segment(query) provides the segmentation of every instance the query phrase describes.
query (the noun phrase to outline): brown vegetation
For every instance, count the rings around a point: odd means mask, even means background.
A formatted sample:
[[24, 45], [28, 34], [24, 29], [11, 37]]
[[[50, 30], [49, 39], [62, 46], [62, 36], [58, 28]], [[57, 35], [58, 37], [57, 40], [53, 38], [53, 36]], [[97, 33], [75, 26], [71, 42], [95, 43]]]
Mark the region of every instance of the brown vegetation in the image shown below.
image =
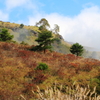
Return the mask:
[[[85, 88], [85, 86], [89, 85], [91, 90], [91, 92], [96, 85], [97, 88], [96, 90], [99, 94], [100, 92], [100, 87], [99, 83], [100, 77], [100, 61], [98, 60], [86, 58], [78, 57], [74, 55], [70, 54], [63, 54], [55, 52], [46, 51], [45, 55], [43, 52], [37, 52], [29, 51], [30, 46], [26, 45], [16, 44], [12, 43], [0, 42], [0, 100], [24, 100], [23, 98], [25, 98], [27, 100], [31, 100], [32, 97], [36, 98], [36, 96], [32, 91], [36, 92], [38, 90], [37, 85], [38, 85], [41, 91], [46, 91], [46, 88], [49, 87], [53, 87], [55, 83], [55, 79], [56, 80], [57, 90], [59, 94], [59, 92], [58, 90], [61, 85], [61, 83], [64, 87], [62, 93], [67, 93], [66, 92], [67, 85], [68, 87], [72, 86], [73, 82], [76, 82], [76, 86], [78, 84], [83, 88]], [[41, 70], [36, 70], [37, 65], [41, 62], [46, 63], [49, 67], [49, 69], [45, 71]], [[67, 99], [70, 100], [76, 100], [74, 99]], [[49, 100], [54, 100], [52, 99], [46, 99]], [[65, 100], [63, 99], [57, 99], [60, 100]], [[82, 99], [85, 100], [90, 100], [88, 99]], [[41, 99], [36, 99], [39, 100], [43, 100]], [[98, 99], [93, 99], [96, 100], [100, 100]], [[65, 94], [61, 95], [63, 96]]]

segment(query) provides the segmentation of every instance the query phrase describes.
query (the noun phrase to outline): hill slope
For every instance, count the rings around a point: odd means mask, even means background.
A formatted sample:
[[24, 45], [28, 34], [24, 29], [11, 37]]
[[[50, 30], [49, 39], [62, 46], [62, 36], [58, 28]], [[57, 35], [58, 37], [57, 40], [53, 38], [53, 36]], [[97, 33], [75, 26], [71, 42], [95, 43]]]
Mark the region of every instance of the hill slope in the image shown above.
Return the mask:
[[[20, 28], [20, 26], [21, 24], [12, 23], [8, 22], [4, 22], [0, 21], [0, 28], [7, 28], [12, 35], [14, 35], [14, 40], [18, 42], [19, 43], [21, 43], [23, 41], [29, 44], [30, 45], [37, 45], [37, 41], [36, 43], [35, 40], [37, 37], [40, 31], [38, 27], [34, 26], [26, 26], [25, 24], [23, 28]], [[64, 41], [63, 37], [59, 34], [54, 34], [53, 32], [53, 35], [56, 39], [57, 37], [59, 41], [55, 41], [52, 45], [53, 46], [53, 50], [61, 53], [68, 54], [70, 53], [69, 48], [71, 47], [72, 43]], [[84, 50], [85, 48], [83, 55], [81, 55], [87, 58], [91, 58], [100, 59], [100, 52], [98, 51], [93, 50], [93, 49], [88, 47], [84, 47]]]
[[[56, 52], [52, 52], [46, 51], [45, 55], [43, 52], [37, 52], [29, 51], [30, 46], [26, 45], [16, 44], [12, 43], [0, 42], [0, 100], [5, 100], [8, 98], [11, 100], [17, 100], [19, 97], [20, 99], [19, 100], [22, 100], [19, 95], [24, 95], [27, 100], [31, 100], [32, 99], [37, 98], [32, 92], [31, 90], [36, 91], [37, 91], [37, 84], [40, 88], [42, 92], [43, 91], [48, 87], [53, 87], [55, 83], [55, 81], [58, 87], [59, 88], [61, 84], [63, 85], [63, 89], [62, 91], [64, 92], [66, 88], [66, 86], [71, 86], [72, 83], [75, 82], [80, 85], [84, 87], [85, 86], [90, 85], [90, 86], [92, 90], [94, 86], [97, 86], [97, 92], [100, 93], [100, 61], [93, 59], [88, 59], [80, 57], [70, 54], [63, 54]], [[36, 69], [40, 62], [47, 64], [48, 68], [48, 70], [36, 70]]]
[[[34, 26], [26, 26], [25, 24], [23, 28], [20, 28], [20, 24], [12, 23], [8, 22], [4, 22], [0, 21], [0, 28], [7, 28], [12, 35], [14, 35], [14, 40], [18, 42], [19, 43], [21, 43], [23, 41], [29, 44], [30, 45], [35, 45], [38, 43], [36, 42], [35, 41], [35, 40], [37, 37], [40, 31], [38, 27]], [[64, 41], [63, 37], [59, 34], [54, 34], [53, 32], [53, 36], [59, 39], [61, 41], [59, 42], [55, 41], [55, 43], [53, 45], [54, 51], [60, 52], [61, 53], [65, 53], [66, 54], [71, 52], [69, 52], [69, 48], [71, 45], [70, 44]]]

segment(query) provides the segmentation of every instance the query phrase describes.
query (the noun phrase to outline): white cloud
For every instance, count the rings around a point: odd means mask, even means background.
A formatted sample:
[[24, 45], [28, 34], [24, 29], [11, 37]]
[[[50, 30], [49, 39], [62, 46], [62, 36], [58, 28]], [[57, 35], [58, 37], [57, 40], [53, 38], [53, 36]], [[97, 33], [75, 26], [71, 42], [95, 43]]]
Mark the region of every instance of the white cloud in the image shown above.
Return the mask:
[[7, 9], [10, 9], [20, 6], [26, 2], [28, 0], [6, 0], [6, 3]]
[[58, 24], [60, 27], [60, 33], [66, 41], [75, 42], [77, 42], [83, 45], [88, 46], [94, 47], [96, 48], [100, 48], [100, 42], [99, 44], [100, 40], [100, 8], [97, 6], [93, 6], [91, 7], [85, 7], [81, 12], [81, 13], [76, 16], [72, 17], [65, 16], [57, 14], [58, 13], [46, 14], [39, 14], [35, 16], [32, 17], [32, 15], [29, 19], [29, 24], [32, 25], [36, 22], [40, 20], [42, 18], [46, 18], [49, 22], [52, 27], [53, 27], [54, 24]]
[[[35, 0], [6, 0], [5, 4], [6, 3], [7, 10], [11, 10], [12, 9], [20, 6], [21, 7], [35, 9], [37, 9], [37, 5], [34, 3], [36, 3]], [[33, 3], [32, 4], [32, 2], [33, 2]]]
[[7, 21], [9, 17], [8, 14], [4, 13], [2, 13], [4, 12], [0, 10], [0, 20], [3, 21]]

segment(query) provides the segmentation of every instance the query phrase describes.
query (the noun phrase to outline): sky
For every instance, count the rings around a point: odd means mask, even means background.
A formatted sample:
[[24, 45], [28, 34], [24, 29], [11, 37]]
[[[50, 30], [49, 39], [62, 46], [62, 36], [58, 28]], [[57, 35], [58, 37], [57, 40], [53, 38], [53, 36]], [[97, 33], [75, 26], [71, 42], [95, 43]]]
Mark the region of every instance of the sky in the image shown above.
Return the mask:
[[0, 20], [2, 21], [21, 24], [22, 23], [25, 25], [31, 25], [33, 26], [43, 18], [46, 18], [48, 21], [52, 29], [54, 28], [54, 24], [56, 24], [60, 27], [60, 31], [59, 34], [62, 35], [65, 41], [76, 43], [77, 42], [82, 45], [85, 46], [91, 47], [98, 48], [100, 49], [100, 0], [0, 0]]

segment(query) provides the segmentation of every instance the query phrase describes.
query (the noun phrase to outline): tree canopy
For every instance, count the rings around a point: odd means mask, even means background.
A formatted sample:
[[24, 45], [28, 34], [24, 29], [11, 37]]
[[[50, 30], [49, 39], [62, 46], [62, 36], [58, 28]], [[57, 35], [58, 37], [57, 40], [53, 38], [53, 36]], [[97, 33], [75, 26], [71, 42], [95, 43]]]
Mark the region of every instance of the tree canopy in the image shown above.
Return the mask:
[[73, 54], [78, 55], [76, 56], [81, 56], [83, 52], [83, 46], [78, 43], [73, 44], [70, 48], [70, 52]]
[[39, 45], [36, 46], [31, 49], [31, 50], [36, 51], [44, 51], [44, 54], [46, 49], [47, 49], [51, 50], [52, 46], [51, 45], [54, 41], [55, 40], [52, 35], [52, 32], [50, 31], [42, 31], [42, 33], [40, 33], [38, 37], [35, 41], [38, 42]]
[[50, 24], [48, 22], [45, 18], [42, 18], [38, 23], [37, 21], [36, 26], [39, 26], [39, 29], [42, 30], [47, 30], [45, 29], [50, 28]]

